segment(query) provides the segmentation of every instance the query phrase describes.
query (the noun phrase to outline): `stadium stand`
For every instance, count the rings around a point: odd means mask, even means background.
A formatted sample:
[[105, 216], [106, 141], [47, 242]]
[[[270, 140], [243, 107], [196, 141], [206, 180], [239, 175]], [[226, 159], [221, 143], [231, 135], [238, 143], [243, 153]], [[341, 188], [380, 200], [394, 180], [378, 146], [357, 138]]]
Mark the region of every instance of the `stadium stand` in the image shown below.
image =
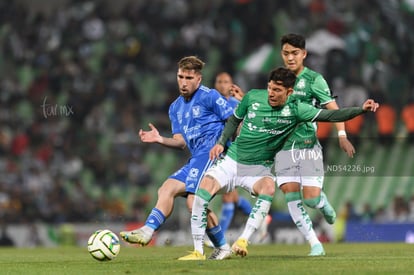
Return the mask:
[[[412, 145], [402, 142], [407, 132], [402, 128], [400, 110], [414, 92], [411, 74], [413, 68], [414, 34], [409, 27], [414, 25], [414, 10], [409, 1], [277, 1], [267, 0], [233, 1], [218, 0], [208, 1], [166, 1], [162, 0], [140, 1], [17, 0], [0, 2], [0, 194], [1, 215], [5, 223], [23, 223], [30, 221], [57, 223], [67, 222], [136, 220], [143, 216], [152, 202], [158, 183], [172, 172], [184, 158], [180, 154], [155, 146], [144, 146], [137, 140], [137, 131], [151, 121], [168, 134], [167, 106], [176, 95], [175, 63], [182, 55], [195, 54], [208, 61], [204, 83], [211, 86], [214, 72], [227, 70], [244, 89], [264, 86], [267, 71], [259, 71], [247, 74], [243, 66], [245, 58], [264, 45], [274, 45], [278, 50], [280, 34], [288, 32], [299, 32], [310, 38], [318, 30], [323, 29], [340, 38], [345, 44], [332, 58], [339, 62], [326, 64], [326, 57], [310, 51], [309, 66], [329, 76], [331, 86], [346, 74], [350, 64], [354, 64], [364, 86], [375, 99], [375, 85], [379, 86], [392, 106], [397, 111], [393, 143], [388, 148], [378, 145], [374, 117], [365, 116], [362, 128], [362, 134], [356, 159], [350, 160], [332, 142], [326, 147], [327, 165], [339, 164], [375, 167], [375, 176], [329, 174], [325, 186], [336, 208], [340, 208], [350, 199], [360, 212], [364, 203], [370, 203], [374, 209], [389, 206], [397, 194], [408, 201], [414, 193], [412, 169], [414, 150]], [[282, 64], [277, 56], [271, 54], [272, 60], [265, 60], [268, 67]], [[255, 18], [255, 24], [249, 24], [249, 18]]]

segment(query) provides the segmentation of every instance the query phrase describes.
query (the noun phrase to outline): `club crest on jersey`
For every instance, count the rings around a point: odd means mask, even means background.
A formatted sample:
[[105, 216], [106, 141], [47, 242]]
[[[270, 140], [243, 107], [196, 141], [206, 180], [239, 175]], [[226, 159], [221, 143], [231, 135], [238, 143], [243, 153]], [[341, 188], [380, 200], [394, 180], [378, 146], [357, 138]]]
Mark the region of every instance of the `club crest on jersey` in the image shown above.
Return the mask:
[[300, 89], [304, 89], [306, 85], [306, 83], [305, 79], [301, 78], [303, 79], [300, 79], [296, 85], [295, 84], [296, 88]]
[[195, 168], [191, 168], [193, 169], [190, 169], [189, 173], [189, 177], [193, 178], [197, 178], [197, 177], [199, 173], [199, 169]]
[[193, 106], [192, 109], [192, 113], [194, 118], [200, 117], [201, 113], [200, 108], [200, 106]]
[[281, 116], [291, 116], [291, 112], [289, 106], [287, 105], [282, 109], [281, 114]]
[[249, 111], [247, 115], [248, 118], [251, 119], [255, 117], [256, 117], [256, 113], [255, 112], [251, 112]]

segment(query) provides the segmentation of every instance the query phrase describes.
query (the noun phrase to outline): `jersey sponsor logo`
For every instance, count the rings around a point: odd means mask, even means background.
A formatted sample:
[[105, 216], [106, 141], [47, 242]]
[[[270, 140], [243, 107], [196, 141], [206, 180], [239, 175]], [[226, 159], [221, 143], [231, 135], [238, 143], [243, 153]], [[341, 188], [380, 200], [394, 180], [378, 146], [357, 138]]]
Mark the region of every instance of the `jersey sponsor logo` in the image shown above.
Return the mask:
[[247, 117], [250, 119], [254, 118], [255, 116], [256, 118], [256, 113], [254, 112], [248, 112]]
[[192, 113], [194, 118], [197, 118], [201, 116], [201, 107], [199, 106], [193, 106], [192, 109]]
[[271, 134], [274, 135], [279, 135], [283, 134], [286, 130], [270, 129], [262, 128], [258, 130], [258, 132]]
[[295, 91], [292, 93], [298, 96], [306, 96], [306, 92], [304, 91], [293, 90]]
[[217, 105], [222, 106], [226, 104], [226, 100], [223, 98], [221, 97], [217, 99], [216, 102]]
[[291, 116], [291, 111], [288, 105], [286, 105], [282, 110], [281, 112], [281, 116]]
[[277, 119], [277, 121], [275, 122], [282, 124], [289, 124], [293, 121], [286, 119]]
[[200, 134], [201, 125], [199, 124], [189, 127], [186, 125], [183, 126], [183, 131], [186, 136], [187, 141], [188, 140], [191, 140], [196, 138], [201, 135]]
[[[283, 124], [291, 124], [292, 121], [288, 119], [286, 119], [278, 118], [277, 120], [276, 118], [276, 123]], [[270, 117], [266, 117], [262, 119], [262, 122], [265, 123], [272, 123], [272, 119]]]

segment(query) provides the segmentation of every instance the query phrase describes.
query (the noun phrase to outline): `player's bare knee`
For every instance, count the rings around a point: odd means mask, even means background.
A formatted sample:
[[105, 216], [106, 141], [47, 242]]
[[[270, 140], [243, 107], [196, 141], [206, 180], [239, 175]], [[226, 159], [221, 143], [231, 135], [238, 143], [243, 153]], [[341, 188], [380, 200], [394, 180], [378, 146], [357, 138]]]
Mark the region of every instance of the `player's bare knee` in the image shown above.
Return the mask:
[[266, 195], [273, 196], [275, 192], [275, 184], [273, 183], [266, 182], [262, 184], [261, 184], [257, 193], [260, 194]]
[[287, 182], [282, 184], [281, 184], [279, 188], [285, 194], [293, 192], [300, 192], [300, 184], [298, 183], [291, 182]]
[[173, 196], [174, 197], [175, 195], [172, 189], [170, 189], [170, 188], [163, 185], [158, 189], [157, 193], [159, 198], [164, 197], [169, 197]]

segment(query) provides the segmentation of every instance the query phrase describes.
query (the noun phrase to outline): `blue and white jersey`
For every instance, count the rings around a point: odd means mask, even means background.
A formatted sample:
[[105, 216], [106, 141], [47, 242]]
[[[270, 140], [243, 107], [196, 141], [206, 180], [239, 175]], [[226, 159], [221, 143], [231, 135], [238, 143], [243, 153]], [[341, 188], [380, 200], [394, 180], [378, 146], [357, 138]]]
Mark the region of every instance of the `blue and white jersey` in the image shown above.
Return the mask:
[[208, 153], [215, 144], [222, 132], [226, 119], [233, 114], [233, 109], [224, 97], [216, 90], [201, 85], [188, 102], [181, 96], [176, 99], [170, 106], [169, 111], [169, 115], [171, 122], [172, 134], [182, 134], [190, 151], [193, 156], [202, 153]]

